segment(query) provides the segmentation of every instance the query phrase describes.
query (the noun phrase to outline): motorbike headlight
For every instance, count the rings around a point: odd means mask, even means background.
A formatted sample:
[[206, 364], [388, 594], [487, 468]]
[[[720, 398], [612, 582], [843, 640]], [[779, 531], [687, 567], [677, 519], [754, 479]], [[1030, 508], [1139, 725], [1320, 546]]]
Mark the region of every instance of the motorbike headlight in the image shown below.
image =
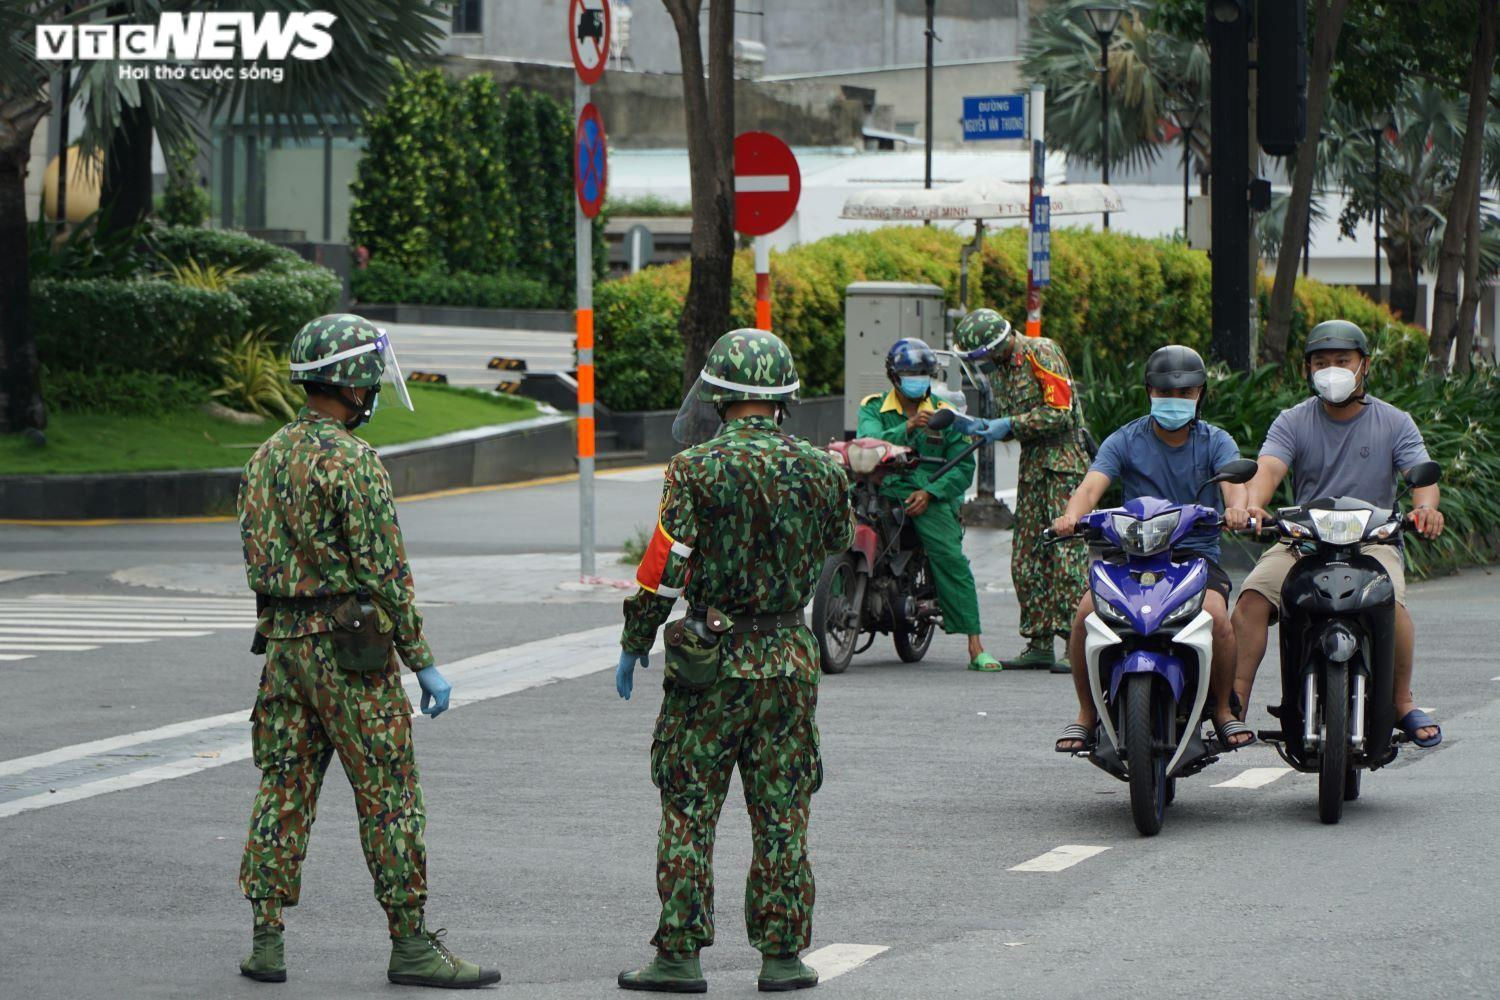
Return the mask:
[[1400, 524], [1399, 520], [1391, 520], [1382, 523], [1371, 528], [1365, 537], [1374, 541], [1384, 541], [1390, 538], [1393, 533], [1399, 528]]
[[851, 444], [846, 448], [846, 453], [851, 470], [855, 473], [861, 475], [867, 475], [875, 470], [888, 450], [883, 446], [871, 446]]
[[1165, 617], [1162, 622], [1163, 627], [1183, 622], [1195, 616], [1201, 609], [1203, 605], [1206, 591], [1201, 590], [1185, 601]]
[[1094, 597], [1094, 603], [1095, 611], [1106, 624], [1117, 626], [1129, 626], [1129, 620], [1124, 613], [1115, 606], [1095, 592]]
[[1121, 547], [1128, 553], [1141, 556], [1153, 555], [1166, 549], [1180, 520], [1180, 511], [1173, 511], [1147, 520], [1140, 520], [1124, 514], [1113, 514], [1113, 526], [1121, 542]]
[[1326, 543], [1336, 545], [1348, 545], [1358, 543], [1363, 537], [1371, 512], [1367, 510], [1349, 510], [1343, 511], [1314, 509], [1309, 512], [1318, 537]]

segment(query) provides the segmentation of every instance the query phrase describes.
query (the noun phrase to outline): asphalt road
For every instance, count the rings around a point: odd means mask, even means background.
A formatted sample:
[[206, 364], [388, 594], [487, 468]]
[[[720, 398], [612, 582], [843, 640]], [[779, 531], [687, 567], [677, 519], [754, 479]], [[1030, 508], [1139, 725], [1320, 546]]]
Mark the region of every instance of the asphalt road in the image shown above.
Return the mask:
[[[811, 840], [818, 890], [814, 946], [825, 965], [857, 944], [886, 949], [819, 987], [825, 995], [867, 998], [1272, 995], [1288, 997], [1496, 996], [1500, 961], [1493, 944], [1500, 917], [1492, 857], [1500, 805], [1482, 736], [1500, 724], [1500, 673], [1490, 652], [1500, 579], [1478, 571], [1413, 587], [1410, 601], [1419, 632], [1418, 700], [1444, 722], [1446, 743], [1370, 776], [1337, 828], [1316, 822], [1312, 779], [1270, 771], [1281, 762], [1264, 746], [1229, 756], [1182, 784], [1162, 835], [1143, 840], [1130, 823], [1125, 786], [1050, 747], [1074, 707], [1066, 679], [1038, 673], [970, 674], [959, 638], [940, 638], [923, 664], [901, 665], [883, 642], [821, 686], [819, 714], [828, 780], [814, 802]], [[256, 774], [240, 754], [258, 675], [232, 582], [239, 547], [233, 524], [221, 523], [60, 528], [0, 527], [0, 573], [51, 570], [0, 583], [0, 617], [107, 635], [173, 629], [208, 633], [38, 653], [0, 662], [0, 861], [9, 904], [0, 908], [0, 980], [14, 997], [353, 997], [386, 992], [384, 926], [359, 852], [350, 791], [335, 767], [325, 786], [299, 907], [288, 913], [289, 984], [257, 987], [235, 973], [249, 942], [249, 915], [235, 880]], [[441, 719], [416, 721], [430, 848], [430, 920], [461, 954], [501, 966], [507, 995], [546, 998], [614, 997], [613, 974], [644, 961], [656, 914], [653, 872], [658, 803], [646, 772], [660, 658], [626, 704], [615, 697], [610, 670], [620, 588], [579, 589], [568, 553], [576, 526], [567, 483], [402, 503], [400, 508], [421, 591], [444, 595], [424, 605], [430, 636], [462, 702]], [[750, 841], [737, 789], [731, 791], [718, 838], [718, 944], [704, 955], [713, 995], [751, 996], [758, 959], [745, 942], [740, 900]], [[969, 533], [991, 650], [1012, 652], [1017, 612], [1005, 564], [1009, 533]], [[654, 515], [657, 484], [646, 471], [600, 482], [601, 547], [616, 548]], [[1101, 850], [1056, 871], [1010, 870], [1065, 846]], [[1269, 672], [1258, 690], [1252, 721], [1265, 725]], [[631, 570], [604, 556], [599, 575], [624, 579]]]

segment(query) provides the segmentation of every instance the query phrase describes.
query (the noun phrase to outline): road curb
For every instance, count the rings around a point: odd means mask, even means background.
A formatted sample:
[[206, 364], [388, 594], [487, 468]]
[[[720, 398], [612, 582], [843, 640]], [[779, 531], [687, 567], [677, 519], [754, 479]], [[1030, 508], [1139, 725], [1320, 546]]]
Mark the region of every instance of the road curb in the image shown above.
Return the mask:
[[[242, 468], [225, 468], [131, 473], [0, 476], [0, 520], [58, 520], [133, 519], [232, 515]], [[398, 496], [519, 481], [574, 471], [573, 419], [565, 416], [544, 416], [512, 423], [468, 430], [378, 449]]]

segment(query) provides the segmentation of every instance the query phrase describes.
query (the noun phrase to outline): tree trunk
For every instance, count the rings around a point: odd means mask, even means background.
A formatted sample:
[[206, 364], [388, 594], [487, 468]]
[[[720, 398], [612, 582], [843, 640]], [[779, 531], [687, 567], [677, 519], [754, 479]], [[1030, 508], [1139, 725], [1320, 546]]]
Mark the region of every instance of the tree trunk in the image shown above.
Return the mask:
[[1447, 372], [1451, 344], [1457, 321], [1459, 275], [1464, 267], [1464, 244], [1482, 162], [1485, 118], [1495, 62], [1496, 0], [1481, 0], [1468, 89], [1468, 101], [1463, 148], [1438, 258], [1432, 321], [1429, 331], [1428, 370], [1435, 375]]
[[105, 154], [105, 167], [100, 196], [101, 209], [107, 209], [107, 229], [111, 231], [130, 228], [144, 221], [153, 208], [152, 173], [152, 127], [149, 114], [143, 106], [122, 108], [121, 122], [112, 135]]
[[1285, 359], [1288, 345], [1294, 288], [1299, 261], [1307, 234], [1313, 183], [1316, 171], [1319, 143], [1334, 56], [1348, 0], [1324, 0], [1315, 4], [1316, 17], [1313, 44], [1308, 72], [1307, 103], [1307, 136], [1299, 146], [1292, 179], [1292, 187], [1277, 258], [1276, 274], [1270, 297], [1266, 330], [1262, 350], [1267, 359], [1279, 363]]
[[699, 30], [702, 0], [663, 0], [677, 31], [682, 69], [693, 217], [689, 286], [678, 326], [684, 343], [684, 392], [693, 384], [714, 341], [729, 329], [734, 245], [733, 200], [734, 81], [733, 76], [733, 0], [709, 0], [708, 75], [706, 81]]
[[46, 415], [40, 389], [39, 368], [30, 313], [27, 217], [25, 205], [25, 181], [34, 130], [49, 108], [49, 103], [28, 97], [16, 97], [0, 92], [0, 433], [46, 428]]
[[1422, 317], [1418, 315], [1417, 254], [1412, 246], [1408, 243], [1387, 238], [1385, 242], [1385, 257], [1390, 273], [1388, 307], [1405, 322], [1420, 325]]
[[1465, 242], [1465, 257], [1463, 277], [1463, 296], [1458, 313], [1457, 332], [1454, 366], [1456, 372], [1466, 374], [1471, 371], [1471, 354], [1474, 340], [1481, 289], [1480, 272], [1480, 245], [1482, 226], [1480, 194], [1480, 174], [1476, 170], [1467, 219]]

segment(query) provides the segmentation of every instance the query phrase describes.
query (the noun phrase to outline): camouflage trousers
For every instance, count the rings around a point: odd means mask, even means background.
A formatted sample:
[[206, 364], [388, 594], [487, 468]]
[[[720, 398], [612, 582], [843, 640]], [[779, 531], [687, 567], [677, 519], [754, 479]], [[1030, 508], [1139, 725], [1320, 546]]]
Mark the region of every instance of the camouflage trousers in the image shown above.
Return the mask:
[[707, 691], [694, 693], [668, 686], [653, 737], [651, 765], [653, 783], [660, 789], [662, 807], [656, 883], [662, 907], [658, 929], [651, 943], [664, 953], [693, 954], [714, 941], [714, 889], [712, 862], [716, 826], [736, 764], [739, 768], [753, 838], [753, 856], [745, 889], [745, 916], [750, 944], [765, 955], [792, 955], [810, 943], [815, 890], [806, 844], [810, 799], [823, 781], [815, 714], [817, 686], [786, 677], [766, 680], [722, 679]]
[[294, 639], [270, 640], [252, 723], [253, 757], [261, 775], [240, 872], [240, 887], [254, 909], [256, 922], [280, 926], [282, 908], [299, 902], [301, 872], [323, 778], [336, 752], [354, 792], [362, 848], [393, 937], [419, 933], [426, 896], [425, 819], [411, 732], [411, 709], [395, 660], [386, 672], [352, 673], [338, 668], [330, 641], [321, 634]]
[[1043, 638], [1068, 633], [1079, 601], [1086, 589], [1088, 553], [1086, 546], [1076, 542], [1050, 546], [1042, 544], [1042, 532], [1064, 512], [1069, 497], [1081, 479], [1077, 474], [1034, 469], [1020, 479], [1016, 498], [1011, 567], [1013, 583], [1020, 607], [1020, 634], [1029, 638]]

